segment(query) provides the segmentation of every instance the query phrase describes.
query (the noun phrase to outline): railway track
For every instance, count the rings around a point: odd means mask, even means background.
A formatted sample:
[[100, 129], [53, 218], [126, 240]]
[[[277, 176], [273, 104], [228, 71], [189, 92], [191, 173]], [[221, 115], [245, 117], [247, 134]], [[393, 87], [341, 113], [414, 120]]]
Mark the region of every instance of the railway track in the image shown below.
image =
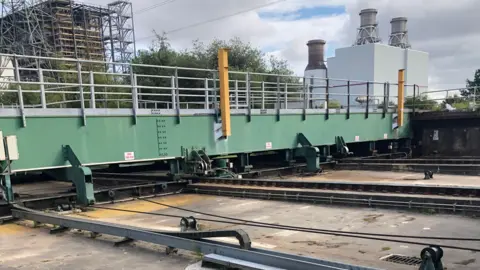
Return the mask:
[[346, 181], [311, 181], [289, 180], [282, 179], [278, 180], [274, 179], [243, 179], [221, 178], [192, 178], [193, 183], [208, 184], [219, 184], [235, 186], [272, 187], [270, 188], [290, 188], [316, 190], [349, 191], [379, 193], [388, 193], [430, 195], [450, 196], [467, 197], [480, 198], [480, 187], [463, 186], [431, 185], [412, 185], [392, 183], [372, 182]]
[[392, 171], [410, 171], [421, 172], [430, 171], [434, 173], [456, 174], [465, 175], [480, 175], [480, 159], [410, 159], [403, 158], [399, 159], [366, 158], [365, 158], [351, 158], [339, 160], [335, 166], [337, 169], [356, 170], [369, 170]]
[[415, 158], [411, 159], [405, 158], [395, 158], [397, 159], [381, 158], [368, 157], [366, 158], [350, 158], [337, 160], [340, 164], [345, 163], [355, 163], [359, 162], [372, 163], [397, 164], [418, 164], [439, 165], [480, 165], [480, 159], [468, 158], [457, 159], [451, 158]]
[[257, 199], [274, 200], [317, 204], [338, 205], [356, 207], [367, 207], [409, 210], [427, 213], [429, 214], [438, 213], [458, 214], [469, 216], [478, 216], [480, 213], [480, 198], [458, 197], [430, 195], [420, 195], [384, 193], [370, 193], [350, 191], [314, 190], [304, 189], [261, 187], [243, 186], [238, 186], [215, 184], [191, 184], [183, 191], [189, 193]]
[[[134, 198], [157, 196], [164, 194], [183, 192], [193, 192], [201, 194], [206, 194], [280, 200], [290, 200], [319, 203], [337, 204], [355, 206], [408, 208], [409, 209], [433, 209], [456, 213], [467, 213], [476, 215], [480, 214], [480, 187], [451, 185], [417, 184], [407, 184], [376, 182], [342, 181], [311, 181], [288, 179], [260, 179], [212, 178], [189, 176], [184, 176], [175, 181], [171, 181], [169, 177], [163, 174], [153, 173], [136, 173], [132, 174], [110, 173], [97, 174], [94, 180], [96, 201], [100, 203], [127, 200]], [[25, 199], [16, 201], [22, 205], [37, 209], [50, 208], [65, 204], [74, 205], [76, 193], [64, 193]]]

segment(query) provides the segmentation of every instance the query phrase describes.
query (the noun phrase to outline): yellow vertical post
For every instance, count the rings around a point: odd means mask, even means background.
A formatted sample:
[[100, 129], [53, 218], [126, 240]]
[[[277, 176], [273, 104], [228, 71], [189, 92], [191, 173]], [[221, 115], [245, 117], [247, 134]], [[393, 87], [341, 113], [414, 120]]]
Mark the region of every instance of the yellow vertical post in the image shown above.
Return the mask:
[[406, 70], [402, 69], [398, 71], [398, 111], [397, 109], [398, 117], [398, 127], [399, 127], [403, 126], [404, 114], [404, 89], [405, 79], [404, 75], [405, 71]]
[[220, 48], [218, 52], [218, 66], [219, 72], [220, 94], [220, 106], [222, 125], [222, 129], [223, 137], [231, 136], [231, 126], [230, 111], [229, 88], [228, 63], [228, 49], [224, 48]]

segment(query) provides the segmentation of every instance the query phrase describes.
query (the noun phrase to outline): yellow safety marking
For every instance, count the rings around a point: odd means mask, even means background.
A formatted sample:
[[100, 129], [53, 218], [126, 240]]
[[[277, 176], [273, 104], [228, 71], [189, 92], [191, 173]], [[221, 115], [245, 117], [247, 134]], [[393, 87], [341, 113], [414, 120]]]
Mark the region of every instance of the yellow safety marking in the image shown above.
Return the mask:
[[231, 130], [230, 107], [229, 81], [228, 68], [228, 49], [224, 48], [220, 48], [218, 52], [218, 68], [219, 72], [220, 94], [220, 107], [222, 123], [222, 129], [223, 137], [227, 137], [231, 136]]
[[13, 234], [23, 233], [29, 231], [29, 228], [18, 224], [16, 224], [10, 223], [12, 224], [8, 224], [0, 225], [0, 236], [4, 235]]

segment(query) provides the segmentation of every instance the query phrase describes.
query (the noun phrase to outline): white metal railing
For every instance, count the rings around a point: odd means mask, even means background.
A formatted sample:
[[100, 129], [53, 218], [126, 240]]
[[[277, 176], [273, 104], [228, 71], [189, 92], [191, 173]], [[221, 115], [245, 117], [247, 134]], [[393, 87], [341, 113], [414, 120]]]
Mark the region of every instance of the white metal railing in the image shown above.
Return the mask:
[[[14, 78], [3, 78], [0, 90], [0, 108], [18, 108], [22, 110], [30, 108], [52, 109], [69, 108], [93, 109], [102, 108], [163, 109], [213, 109], [219, 107], [218, 71], [209, 69], [176, 67], [141, 64], [115, 63], [77, 59], [41, 57], [0, 54], [0, 57], [9, 58], [14, 67], [0, 67], [1, 70], [13, 70]], [[396, 107], [398, 87], [396, 82], [373, 82], [328, 78], [305, 77], [249, 72], [229, 71], [230, 97], [231, 109], [322, 109], [381, 108]], [[129, 74], [108, 72], [107, 67], [113, 65], [128, 66]], [[406, 85], [407, 99], [416, 88], [416, 96], [425, 91], [424, 87]]]

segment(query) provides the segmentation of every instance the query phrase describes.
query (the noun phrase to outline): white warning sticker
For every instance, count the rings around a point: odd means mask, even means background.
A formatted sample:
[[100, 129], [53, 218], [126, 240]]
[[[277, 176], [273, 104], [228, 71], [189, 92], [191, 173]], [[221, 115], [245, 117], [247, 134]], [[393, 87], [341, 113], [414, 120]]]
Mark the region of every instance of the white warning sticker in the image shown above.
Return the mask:
[[383, 135], [384, 139], [388, 139], [388, 134], [386, 133], [384, 133], [384, 137]]
[[266, 142], [265, 147], [265, 149], [272, 149], [272, 142]]
[[360, 141], [360, 137], [359, 136], [355, 136], [355, 140], [356, 142]]
[[128, 161], [133, 160], [135, 159], [134, 152], [125, 152], [124, 155], [124, 160]]

